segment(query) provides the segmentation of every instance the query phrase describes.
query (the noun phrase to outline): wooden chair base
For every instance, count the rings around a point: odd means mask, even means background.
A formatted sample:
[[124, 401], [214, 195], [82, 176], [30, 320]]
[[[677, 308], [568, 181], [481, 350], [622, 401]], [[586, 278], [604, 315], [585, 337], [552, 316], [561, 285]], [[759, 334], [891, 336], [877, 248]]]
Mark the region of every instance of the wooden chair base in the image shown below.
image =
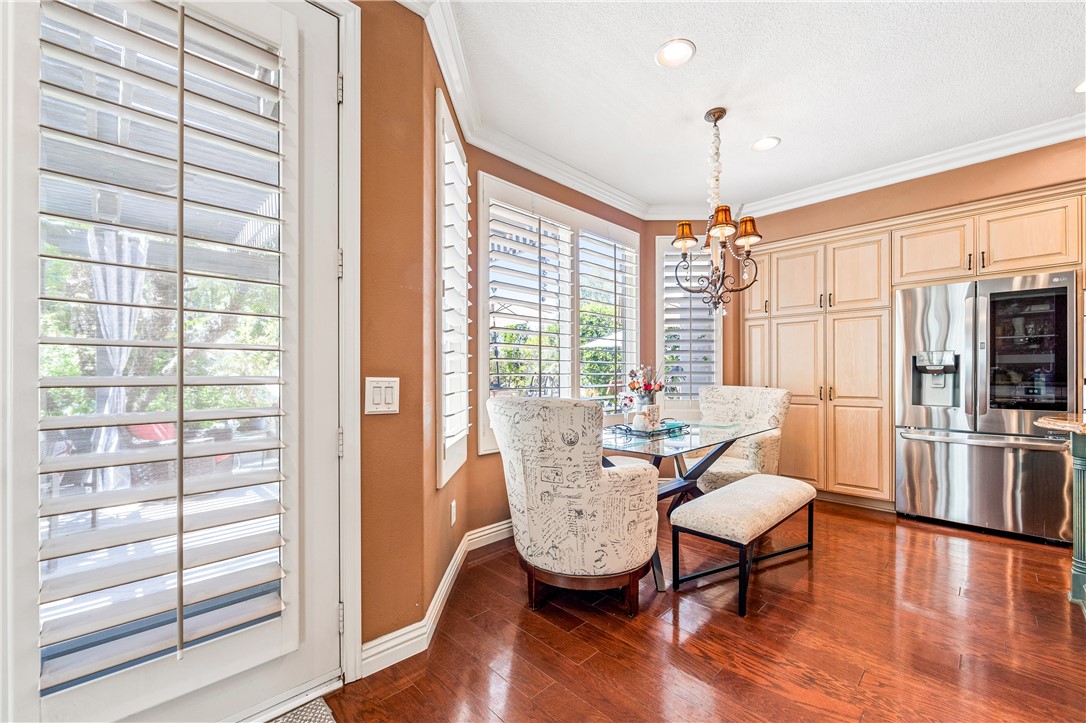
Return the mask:
[[604, 590], [620, 588], [624, 590], [624, 605], [628, 616], [633, 618], [637, 615], [639, 604], [638, 584], [640, 579], [646, 575], [651, 568], [651, 559], [636, 569], [616, 574], [596, 576], [566, 575], [545, 570], [532, 565], [518, 555], [520, 565], [527, 575], [528, 603], [531, 610], [538, 610], [545, 601], [543, 597], [546, 586], [575, 590]]

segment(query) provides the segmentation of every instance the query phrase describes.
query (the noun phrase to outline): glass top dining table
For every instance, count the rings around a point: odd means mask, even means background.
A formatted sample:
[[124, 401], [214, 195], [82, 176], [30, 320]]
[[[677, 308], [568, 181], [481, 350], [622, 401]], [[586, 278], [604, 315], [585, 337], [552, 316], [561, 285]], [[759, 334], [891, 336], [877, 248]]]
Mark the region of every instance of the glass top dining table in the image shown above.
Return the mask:
[[[602, 444], [604, 452], [603, 464], [606, 468], [617, 465], [606, 456], [607, 452], [650, 458], [651, 463], [659, 470], [663, 460], [673, 458], [677, 476], [662, 480], [658, 486], [658, 500], [672, 498], [667, 513], [669, 517], [675, 508], [687, 499], [704, 495], [697, 483], [703, 473], [738, 440], [765, 432], [769, 429], [738, 424], [713, 424], [697, 422], [680, 422], [685, 425], [668, 434], [651, 438], [634, 434], [618, 425], [603, 428]], [[658, 549], [651, 561], [657, 589], [662, 592], [666, 589]], [[702, 453], [688, 461], [684, 455]]]

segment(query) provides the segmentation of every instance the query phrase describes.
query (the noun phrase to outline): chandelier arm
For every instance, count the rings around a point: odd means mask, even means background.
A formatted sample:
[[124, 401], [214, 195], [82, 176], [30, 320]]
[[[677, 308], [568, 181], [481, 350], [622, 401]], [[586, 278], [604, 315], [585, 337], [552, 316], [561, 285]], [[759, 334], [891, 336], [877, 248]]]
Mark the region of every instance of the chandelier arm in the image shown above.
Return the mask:
[[682, 258], [675, 268], [675, 280], [678, 286], [683, 290], [692, 294], [707, 293], [712, 289], [713, 285], [711, 279], [707, 276], [703, 275], [697, 276], [697, 286], [692, 288], [684, 284], [680, 276], [680, 271], [683, 270], [689, 271], [691, 267], [689, 260], [686, 258]]
[[748, 266], [753, 266], [753, 274], [749, 282], [741, 286], [735, 286], [736, 279], [734, 275], [728, 274], [723, 277], [720, 287], [721, 291], [728, 294], [738, 293], [750, 288], [758, 280], [758, 266], [756, 261], [752, 258], [748, 256], [741, 260], [742, 266], [745, 270]]

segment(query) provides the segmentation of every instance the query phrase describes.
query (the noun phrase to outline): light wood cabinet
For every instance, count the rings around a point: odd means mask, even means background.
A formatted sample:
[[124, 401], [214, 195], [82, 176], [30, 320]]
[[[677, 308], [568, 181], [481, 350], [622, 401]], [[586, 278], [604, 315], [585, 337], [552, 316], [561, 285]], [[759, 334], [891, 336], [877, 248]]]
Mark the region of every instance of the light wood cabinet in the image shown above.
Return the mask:
[[743, 355], [743, 377], [745, 386], [770, 386], [771, 375], [770, 370], [769, 344], [770, 324], [768, 319], [744, 322]]
[[1078, 263], [1080, 256], [1080, 215], [1078, 198], [1070, 198], [997, 211], [979, 216], [977, 222], [978, 273], [982, 274], [1024, 271], [1040, 267]]
[[[752, 259], [757, 264], [758, 275], [751, 288], [739, 294], [743, 299], [744, 317], [748, 319], [752, 318], [765, 317], [769, 316], [769, 290], [771, 286], [771, 278], [772, 272], [769, 254], [752, 254]], [[743, 283], [740, 277], [739, 282]]]
[[824, 245], [814, 245], [771, 254], [771, 268], [770, 299], [771, 315], [776, 316], [818, 313], [824, 309]]
[[792, 391], [791, 404], [782, 429], [779, 471], [781, 475], [801, 479], [820, 489], [824, 487], [825, 434], [824, 333], [825, 315], [818, 315], [771, 320], [770, 332], [772, 385]]
[[826, 309], [832, 312], [886, 306], [890, 306], [890, 238], [888, 233], [827, 243], [825, 252], [827, 289]]
[[975, 258], [975, 222], [971, 217], [894, 230], [892, 234], [892, 263], [894, 284], [974, 276], [977, 262]]
[[891, 499], [890, 474], [890, 310], [884, 309], [828, 315], [826, 331], [827, 366], [826, 491], [886, 500]]

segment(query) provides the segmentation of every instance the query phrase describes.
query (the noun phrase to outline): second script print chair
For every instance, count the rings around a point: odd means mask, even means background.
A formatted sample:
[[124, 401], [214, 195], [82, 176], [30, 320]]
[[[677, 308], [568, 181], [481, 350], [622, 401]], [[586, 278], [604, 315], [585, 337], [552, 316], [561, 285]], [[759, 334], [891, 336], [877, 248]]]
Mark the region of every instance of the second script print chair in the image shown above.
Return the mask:
[[[757, 473], [775, 475], [778, 471], [781, 432], [790, 404], [792, 394], [788, 390], [776, 388], [732, 386], [709, 386], [701, 389], [699, 405], [703, 424], [740, 424], [752, 430], [765, 429], [769, 431], [737, 440], [699, 479], [699, 486], [703, 491], [708, 492]], [[702, 438], [711, 435], [711, 430], [703, 429]]]
[[625, 589], [626, 614], [635, 616], [638, 608], [638, 582], [649, 570], [657, 542], [657, 469], [647, 462], [606, 469], [602, 466], [602, 408], [598, 403], [561, 399], [498, 397], [488, 400], [487, 408], [502, 458], [516, 548], [527, 575], [529, 607], [539, 608], [543, 585], [582, 590]]

